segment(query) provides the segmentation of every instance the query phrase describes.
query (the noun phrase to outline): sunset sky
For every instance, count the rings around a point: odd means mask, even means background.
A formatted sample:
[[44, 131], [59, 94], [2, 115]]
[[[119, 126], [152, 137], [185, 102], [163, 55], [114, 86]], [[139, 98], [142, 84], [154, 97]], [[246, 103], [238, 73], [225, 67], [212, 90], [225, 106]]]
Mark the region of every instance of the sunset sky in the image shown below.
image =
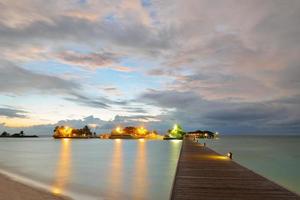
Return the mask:
[[274, 133], [293, 134], [300, 134], [300, 0], [141, 0], [122, 1], [118, 0], [99, 1], [95, 0], [50, 0], [0, 0], [0, 131], [16, 131], [23, 129], [27, 133], [51, 134], [53, 126], [65, 124], [76, 127], [81, 127], [86, 124], [92, 124], [97, 127], [97, 132], [104, 132], [117, 125], [131, 125], [142, 124], [151, 129], [156, 129], [163, 133], [175, 123], [180, 123], [185, 130], [206, 129], [227, 134], [270, 134]]

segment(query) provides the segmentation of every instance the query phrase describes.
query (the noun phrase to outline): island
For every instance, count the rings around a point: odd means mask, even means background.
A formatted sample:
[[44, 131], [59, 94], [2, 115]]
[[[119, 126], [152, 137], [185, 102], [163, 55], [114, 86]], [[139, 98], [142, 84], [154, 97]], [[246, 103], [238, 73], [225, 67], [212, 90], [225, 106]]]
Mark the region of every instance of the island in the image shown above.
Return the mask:
[[18, 133], [11, 134], [5, 131], [0, 135], [0, 137], [11, 138], [35, 138], [39, 136], [35, 135], [26, 135], [25, 136], [24, 131], [21, 131]]
[[216, 138], [217, 134], [210, 131], [204, 131], [198, 130], [189, 132], [185, 132], [182, 127], [178, 124], [174, 124], [173, 128], [168, 130], [164, 136], [159, 134], [156, 130], [149, 130], [143, 126], [128, 126], [124, 127], [120, 126], [115, 127], [110, 133], [102, 133], [97, 136], [95, 132], [92, 132], [86, 124], [82, 129], [73, 128], [69, 126], [65, 125], [57, 126], [54, 129], [53, 137], [56, 139], [65, 138], [88, 139], [90, 138], [111, 139], [144, 139], [177, 140], [181, 140], [185, 137], [202, 138], [212, 139]]
[[168, 130], [167, 134], [165, 135], [163, 139], [166, 140], [182, 140], [184, 136], [185, 137], [191, 137], [195, 139], [198, 138], [214, 139], [218, 137], [218, 132], [214, 133], [210, 131], [206, 130], [204, 131], [198, 130], [189, 132], [185, 132], [179, 124], [174, 124], [173, 129]]
[[174, 124], [173, 129], [169, 130], [168, 131], [168, 132], [164, 137], [163, 139], [166, 140], [182, 140], [185, 134], [186, 134], [183, 130], [181, 126], [178, 124]]
[[54, 132], [53, 136], [55, 139], [64, 138], [80, 138], [84, 139], [91, 138], [96, 138], [96, 132], [92, 133], [89, 127], [87, 125], [82, 128], [83, 129], [78, 129], [67, 126], [57, 126], [55, 127], [53, 132]]
[[105, 139], [105, 137], [111, 139], [161, 139], [162, 137], [162, 136], [158, 134], [155, 130], [151, 131], [147, 130], [145, 127], [141, 126], [138, 127], [130, 126], [122, 128], [122, 127], [119, 126], [117, 127], [111, 131], [111, 134], [107, 136], [102, 136], [103, 139]]

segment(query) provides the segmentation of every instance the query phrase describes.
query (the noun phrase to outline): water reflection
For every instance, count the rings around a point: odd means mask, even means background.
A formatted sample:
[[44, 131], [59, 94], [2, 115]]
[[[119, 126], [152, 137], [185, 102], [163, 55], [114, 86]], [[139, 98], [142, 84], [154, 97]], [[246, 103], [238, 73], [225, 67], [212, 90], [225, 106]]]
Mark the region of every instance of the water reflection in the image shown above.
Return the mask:
[[109, 189], [113, 192], [110, 193], [110, 196], [113, 198], [111, 199], [116, 199], [120, 198], [120, 191], [122, 191], [123, 171], [123, 167], [122, 148], [122, 140], [118, 139], [115, 139], [114, 142], [114, 150], [112, 155], [112, 159], [110, 176], [110, 185]]
[[148, 174], [147, 161], [147, 145], [146, 147], [147, 142], [143, 139], [139, 139], [137, 146], [135, 162], [134, 169], [134, 175], [133, 184], [132, 186], [133, 190], [132, 195], [133, 193], [133, 199], [141, 199], [147, 197], [148, 189], [148, 182], [147, 178]]
[[64, 139], [61, 141], [61, 145], [59, 155], [59, 160], [58, 160], [56, 169], [55, 174], [55, 179], [53, 184], [52, 191], [55, 194], [60, 194], [64, 193], [66, 186], [69, 181], [70, 177], [71, 157], [71, 140], [69, 139]]
[[176, 167], [177, 165], [178, 159], [180, 152], [180, 148], [182, 144], [182, 141], [180, 140], [172, 140], [170, 141], [171, 145], [171, 148], [169, 152], [169, 158], [168, 156], [169, 160], [168, 162], [169, 164], [169, 169], [174, 169], [174, 165], [175, 166], [175, 170], [173, 171], [171, 170], [167, 173], [170, 173], [170, 176], [174, 176], [172, 175], [175, 174]]

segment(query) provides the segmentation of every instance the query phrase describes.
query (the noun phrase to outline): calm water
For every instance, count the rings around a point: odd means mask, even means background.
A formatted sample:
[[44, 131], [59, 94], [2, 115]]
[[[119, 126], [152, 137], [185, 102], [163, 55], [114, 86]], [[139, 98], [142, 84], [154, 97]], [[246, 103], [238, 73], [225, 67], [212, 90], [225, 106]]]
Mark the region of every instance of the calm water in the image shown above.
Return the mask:
[[[243, 165], [262, 175], [299, 194], [300, 194], [300, 137], [292, 137], [256, 136], [224, 136], [217, 140], [205, 140], [207, 146], [222, 154], [232, 151], [234, 160]], [[203, 142], [203, 140], [199, 142]]]
[[51, 138], [25, 139], [7, 138], [0, 138], [0, 168], [8, 172], [18, 175], [19, 178], [27, 178], [34, 181], [39, 184], [45, 186], [53, 193], [69, 195], [76, 199], [168, 199], [171, 189], [181, 145], [181, 141], [156, 141], [124, 140], [101, 140], [97, 139], [83, 140], [55, 140]]
[[[104, 140], [95, 139], [87, 140], [55, 140], [51, 138], [26, 139], [8, 138], [0, 138], [0, 169], [10, 172], [24, 178], [33, 179], [35, 184], [42, 185], [54, 193], [69, 195], [76, 199], [168, 199], [172, 185], [180, 149], [182, 142], [176, 141]], [[225, 136], [217, 140], [206, 140], [207, 145], [218, 152], [223, 154], [232, 151], [234, 160], [264, 176], [300, 194], [300, 137], [271, 137]]]

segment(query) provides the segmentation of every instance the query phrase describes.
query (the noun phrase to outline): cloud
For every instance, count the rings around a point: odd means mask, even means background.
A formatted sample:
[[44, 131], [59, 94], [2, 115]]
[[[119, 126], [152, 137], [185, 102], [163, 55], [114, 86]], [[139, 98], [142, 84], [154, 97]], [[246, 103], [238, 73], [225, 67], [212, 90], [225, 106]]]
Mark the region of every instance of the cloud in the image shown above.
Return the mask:
[[111, 107], [110, 105], [125, 105], [128, 103], [124, 101], [115, 101], [102, 97], [98, 97], [96, 98], [81, 92], [80, 89], [83, 87], [78, 83], [71, 80], [67, 80], [54, 76], [36, 73], [20, 67], [10, 62], [2, 61], [0, 67], [1, 72], [0, 77], [0, 93], [5, 94], [12, 94], [16, 95], [25, 94], [32, 92], [39, 94], [51, 95], [54, 94], [60, 96], [66, 100], [74, 102], [78, 104], [90, 107], [107, 109]]
[[35, 21], [24, 27], [15, 28], [4, 26], [0, 26], [0, 32], [1, 36], [0, 41], [3, 47], [7, 48], [18, 47], [21, 45], [30, 44], [43, 44], [47, 43], [52, 48], [63, 46], [66, 44], [77, 44], [94, 46], [95, 45], [100, 45], [108, 48], [110, 47], [121, 52], [131, 52], [140, 55], [149, 54], [147, 55], [159, 54], [164, 49], [170, 46], [168, 35], [162, 31], [145, 25], [131, 15], [126, 15], [125, 17], [115, 20], [110, 20], [100, 19], [99, 21], [95, 22], [84, 19], [65, 16], [59, 16], [51, 19], [51, 23], [43, 21]]
[[101, 90], [105, 91], [105, 93], [107, 93], [111, 95], [121, 96], [122, 94], [122, 93], [117, 87], [109, 86], [103, 86], [105, 87], [100, 87]]
[[263, 120], [276, 119], [278, 114], [280, 114], [282, 118], [284, 114], [286, 118], [286, 113], [284, 113], [284, 109], [283, 109], [279, 107], [261, 103], [251, 103], [253, 104], [245, 103], [241, 103], [237, 105], [234, 105], [234, 104], [227, 108], [226, 107], [222, 109], [210, 112], [204, 116], [210, 119], [221, 121], [234, 121], [242, 123], [245, 122], [256, 121]]
[[74, 94], [70, 97], [65, 97], [66, 100], [75, 102], [76, 103], [86, 106], [95, 108], [99, 108], [108, 109], [110, 106], [107, 104], [103, 102], [103, 100], [106, 101], [106, 99], [100, 99], [92, 98], [76, 93], [72, 93]]
[[93, 53], [86, 54], [70, 51], [66, 51], [58, 53], [55, 55], [61, 62], [69, 64], [82, 67], [82, 68], [94, 70], [98, 68], [107, 68], [112, 69], [118, 71], [127, 72], [131, 72], [132, 70], [131, 68], [123, 66], [118, 66], [117, 62], [118, 63], [120, 59], [120, 55], [118, 55], [111, 53], [107, 52]]
[[175, 110], [170, 110], [164, 115], [157, 117], [162, 123], [170, 121], [181, 123], [190, 130], [197, 129], [208, 129], [228, 133], [246, 133], [250, 134], [255, 133], [261, 133], [265, 134], [274, 133], [282, 133], [282, 131], [289, 133], [297, 133], [299, 125], [295, 124], [299, 121], [299, 98], [297, 97], [285, 99], [278, 99], [277, 101], [251, 102], [209, 100], [205, 100], [200, 96], [192, 92], [162, 91], [152, 91], [147, 92], [140, 97], [143, 101], [156, 106], [170, 109], [171, 107]]
[[[296, 107], [299, 94], [299, 64], [300, 2], [296, 0], [285, 2], [271, 0], [242, 2], [235, 0], [220, 1], [200, 0], [185, 1], [181, 0], [152, 1], [146, 4], [139, 1], [93, 1], [79, 2], [67, 1], [63, 3], [56, 1], [49, 2], [46, 7], [43, 1], [25, 0], [21, 2], [2, 1], [0, 5], [0, 55], [10, 63], [1, 62], [0, 89], [1, 93], [25, 93], [33, 91], [60, 94], [67, 94], [63, 98], [81, 105], [98, 108], [142, 113], [144, 110], [130, 104], [128, 98], [132, 96], [129, 90], [124, 93], [122, 102], [101, 97], [98, 93], [94, 97], [76, 92], [83, 87], [80, 83], [45, 74], [38, 74], [12, 63], [20, 62], [30, 67], [30, 61], [42, 59], [56, 60], [62, 63], [87, 69], [108, 68], [119, 71], [129, 72], [134, 69], [121, 65], [122, 61], [133, 63], [138, 66], [135, 71], [148, 75], [152, 82], [145, 87], [155, 89], [144, 91], [136, 101], [141, 105], [150, 105], [165, 111], [156, 117], [161, 121], [160, 127], [167, 127], [167, 124], [177, 120], [184, 122], [191, 129], [201, 126], [228, 131], [232, 130], [249, 132], [255, 130], [270, 130], [274, 128], [279, 131], [278, 127], [293, 127], [291, 131], [296, 132], [300, 110]], [[116, 98], [118, 91], [108, 88], [105, 92], [110, 92], [112, 97]], [[90, 80], [99, 80], [95, 72]], [[113, 80], [108, 80], [116, 84], [123, 84]], [[143, 62], [134, 63], [137, 59]], [[156, 64], [149, 67], [152, 62]]]
[[0, 61], [0, 68], [1, 72], [0, 77], [0, 89], [1, 93], [8, 94], [19, 94], [31, 92], [36, 92], [50, 94], [54, 93], [67, 94], [71, 92], [80, 88], [80, 85], [72, 81], [62, 79], [58, 77], [54, 76], [36, 73], [20, 67], [10, 62], [4, 61]]
[[10, 118], [26, 118], [26, 116], [27, 112], [23, 110], [16, 109], [10, 108], [0, 108], [0, 116]]

